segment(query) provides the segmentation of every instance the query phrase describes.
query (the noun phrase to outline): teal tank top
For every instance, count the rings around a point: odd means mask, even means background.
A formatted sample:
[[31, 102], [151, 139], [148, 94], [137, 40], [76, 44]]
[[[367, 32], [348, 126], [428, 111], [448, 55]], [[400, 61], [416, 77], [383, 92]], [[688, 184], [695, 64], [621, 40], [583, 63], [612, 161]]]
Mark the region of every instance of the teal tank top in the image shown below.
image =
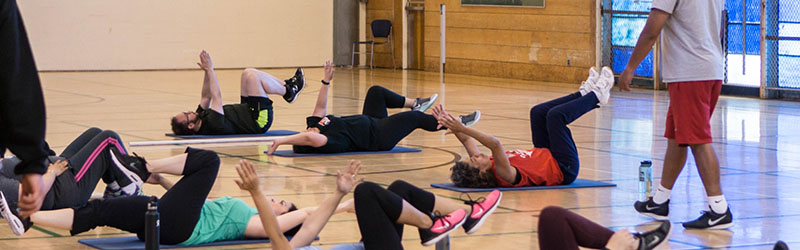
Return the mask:
[[250, 218], [258, 213], [257, 210], [249, 206], [241, 200], [227, 196], [224, 196], [212, 201], [206, 201], [202, 208], [200, 217], [190, 237], [179, 245], [194, 245], [211, 242], [230, 240], [239, 240], [245, 238], [245, 230]]

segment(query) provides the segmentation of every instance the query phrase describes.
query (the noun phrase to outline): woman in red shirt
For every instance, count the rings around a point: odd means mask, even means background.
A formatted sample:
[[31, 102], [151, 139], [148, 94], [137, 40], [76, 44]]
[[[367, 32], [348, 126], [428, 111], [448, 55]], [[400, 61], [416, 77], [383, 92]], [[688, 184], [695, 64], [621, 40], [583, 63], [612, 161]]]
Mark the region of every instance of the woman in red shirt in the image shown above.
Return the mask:
[[[458, 187], [486, 188], [499, 186], [506, 187], [564, 185], [572, 183], [578, 175], [579, 161], [576, 147], [567, 125], [589, 111], [607, 103], [611, 88], [614, 84], [614, 76], [610, 68], [604, 67], [599, 74], [593, 67], [589, 71], [589, 77], [582, 84], [579, 91], [535, 106], [530, 111], [530, 120], [534, 149], [506, 151], [497, 138], [484, 132], [463, 126], [458, 120], [445, 112], [441, 106], [434, 107], [434, 115], [442, 126], [449, 128], [463, 144], [469, 155], [468, 160], [458, 161], [451, 169], [451, 181]], [[488, 156], [479, 151], [475, 140], [490, 149], [492, 156]]]

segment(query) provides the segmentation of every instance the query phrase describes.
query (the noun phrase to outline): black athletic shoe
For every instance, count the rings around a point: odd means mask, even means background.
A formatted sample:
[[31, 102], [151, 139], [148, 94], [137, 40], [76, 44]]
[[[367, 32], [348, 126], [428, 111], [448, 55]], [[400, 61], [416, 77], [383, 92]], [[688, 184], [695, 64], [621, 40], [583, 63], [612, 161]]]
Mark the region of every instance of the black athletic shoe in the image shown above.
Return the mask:
[[459, 209], [447, 215], [440, 215], [437, 210], [432, 218], [433, 222], [431, 228], [425, 229], [419, 229], [420, 238], [423, 246], [428, 246], [434, 244], [448, 235], [462, 225], [465, 221], [467, 217], [466, 211], [463, 209]]
[[657, 204], [653, 201], [653, 197], [649, 197], [646, 202], [638, 201], [635, 202], [634, 205], [635, 210], [641, 214], [658, 220], [667, 220], [669, 212], [669, 200], [668, 200], [662, 204]]
[[480, 119], [481, 113], [478, 109], [472, 113], [467, 115], [463, 115], [459, 116], [459, 117], [461, 121], [466, 127], [470, 127], [477, 123]]
[[430, 108], [435, 102], [437, 100], [438, 94], [433, 94], [433, 95], [427, 98], [416, 98], [415, 103], [412, 108], [413, 111], [417, 111], [424, 112]]
[[304, 89], [305, 85], [305, 80], [304, 73], [302, 68], [298, 68], [295, 74], [292, 78], [285, 80], [286, 92], [283, 97], [288, 103], [292, 103], [297, 100], [297, 98], [302, 90]]
[[789, 250], [789, 249], [788, 245], [784, 242], [779, 240], [775, 244], [773, 250]]
[[732, 216], [729, 207], [724, 214], [718, 214], [714, 212], [709, 207], [709, 211], [702, 211], [702, 215], [698, 218], [693, 221], [683, 223], [683, 226], [687, 229], [724, 229], [729, 228], [733, 226]]
[[117, 179], [119, 186], [123, 187], [127, 186], [131, 183], [134, 183], [139, 189], [150, 176], [150, 172], [147, 171], [145, 159], [135, 154], [132, 156], [121, 153], [116, 147], [111, 147], [110, 150], [111, 160], [117, 168], [126, 178]]
[[654, 249], [659, 246], [668, 241], [669, 236], [670, 237], [672, 229], [672, 225], [670, 221], [666, 220], [665, 221], [661, 221], [661, 225], [657, 228], [653, 230], [647, 232], [639, 233], [634, 233], [634, 237], [640, 240], [637, 250], [645, 250]]

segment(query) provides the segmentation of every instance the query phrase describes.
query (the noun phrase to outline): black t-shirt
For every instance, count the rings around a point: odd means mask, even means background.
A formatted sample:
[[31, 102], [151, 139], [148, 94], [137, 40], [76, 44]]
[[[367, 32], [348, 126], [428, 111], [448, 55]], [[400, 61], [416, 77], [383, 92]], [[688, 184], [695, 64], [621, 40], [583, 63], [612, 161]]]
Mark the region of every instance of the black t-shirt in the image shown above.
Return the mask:
[[308, 127], [315, 127], [319, 129], [321, 134], [327, 136], [327, 143], [321, 147], [316, 148], [308, 146], [294, 146], [293, 148], [295, 153], [333, 153], [359, 151], [375, 151], [379, 150], [378, 146], [377, 125], [378, 119], [363, 115], [355, 115], [339, 117], [332, 115], [328, 115], [326, 120], [319, 117], [311, 116], [306, 118]]
[[265, 132], [258, 125], [255, 120], [258, 117], [253, 117], [253, 112], [247, 104], [228, 104], [223, 106], [224, 115], [217, 112], [211, 109], [203, 109], [199, 105], [196, 111], [202, 122], [201, 126], [197, 133], [203, 135], [215, 135], [238, 134], [256, 134]]

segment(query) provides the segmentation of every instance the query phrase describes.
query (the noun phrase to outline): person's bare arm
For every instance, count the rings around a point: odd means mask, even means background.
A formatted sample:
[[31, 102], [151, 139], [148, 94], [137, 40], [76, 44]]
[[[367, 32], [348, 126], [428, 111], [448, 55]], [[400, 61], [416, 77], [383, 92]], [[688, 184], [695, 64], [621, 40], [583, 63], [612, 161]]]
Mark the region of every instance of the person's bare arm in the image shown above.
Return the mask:
[[249, 191], [253, 199], [264, 229], [272, 247], [272, 249], [283, 250], [289, 250], [293, 249], [286, 238], [281, 231], [279, 227], [278, 222], [270, 205], [260, 189], [260, 182], [252, 164], [246, 160], [241, 160], [236, 168], [238, 174], [241, 179], [233, 181], [243, 190]]
[[204, 77], [203, 88], [201, 94], [201, 100], [200, 104], [201, 108], [206, 109], [210, 108], [215, 111], [221, 114], [225, 114], [222, 108], [222, 98], [218, 79], [214, 70], [213, 62], [209, 54], [204, 49], [200, 55], [200, 62], [196, 63], [205, 71]]
[[[327, 98], [330, 85], [322, 84], [319, 91], [314, 110], [312, 113], [312, 116], [323, 117], [327, 114]], [[328, 60], [324, 65], [324, 76], [323, 81], [328, 82], [326, 83], [331, 83], [333, 77], [335, 72], [333, 68], [332, 62]]]
[[627, 91], [631, 91], [629, 86], [633, 76], [633, 72], [647, 55], [658, 38], [659, 35], [670, 14], [662, 10], [656, 9], [651, 9], [651, 10], [645, 25], [638, 39], [634, 49], [624, 70], [620, 76], [618, 83], [620, 90]]
[[328, 221], [333, 214], [344, 195], [350, 192], [356, 184], [364, 179], [357, 177], [358, 172], [361, 168], [361, 162], [351, 160], [348, 166], [343, 173], [337, 170], [337, 188], [333, 195], [325, 200], [305, 221], [299, 231], [295, 234], [290, 243], [293, 248], [297, 248], [310, 245]]
[[65, 172], [68, 168], [68, 162], [63, 160], [59, 160], [54, 163], [50, 163], [48, 169], [46, 173], [42, 175], [43, 188], [45, 195], [51, 189], [57, 176], [59, 176]]
[[498, 176], [509, 183], [513, 183], [515, 179], [517, 170], [511, 166], [507, 156], [506, 156], [504, 147], [497, 138], [489, 134], [472, 128], [468, 128], [463, 125], [460, 120], [448, 114], [439, 119], [440, 123], [455, 133], [462, 133], [467, 136], [472, 137], [483, 145], [491, 150], [495, 165], [495, 168]]
[[309, 146], [316, 147], [320, 147], [324, 146], [327, 142], [327, 136], [318, 133], [312, 132], [301, 132], [301, 133], [288, 136], [275, 140], [274, 140], [272, 145], [270, 149], [266, 154], [271, 155], [277, 150], [278, 146], [286, 144], [293, 145]]
[[146, 180], [146, 183], [153, 184], [157, 184], [161, 186], [166, 190], [169, 190], [174, 184], [172, 181], [162, 176], [161, 174], [157, 173], [152, 173], [150, 177]]
[[[480, 153], [474, 139], [471, 137], [461, 132], [456, 132], [451, 130], [451, 131], [463, 145], [467, 152], [470, 157], [479, 153]], [[432, 115], [438, 119], [442, 119], [449, 115], [444, 109], [441, 104], [433, 107], [432, 111]]]

